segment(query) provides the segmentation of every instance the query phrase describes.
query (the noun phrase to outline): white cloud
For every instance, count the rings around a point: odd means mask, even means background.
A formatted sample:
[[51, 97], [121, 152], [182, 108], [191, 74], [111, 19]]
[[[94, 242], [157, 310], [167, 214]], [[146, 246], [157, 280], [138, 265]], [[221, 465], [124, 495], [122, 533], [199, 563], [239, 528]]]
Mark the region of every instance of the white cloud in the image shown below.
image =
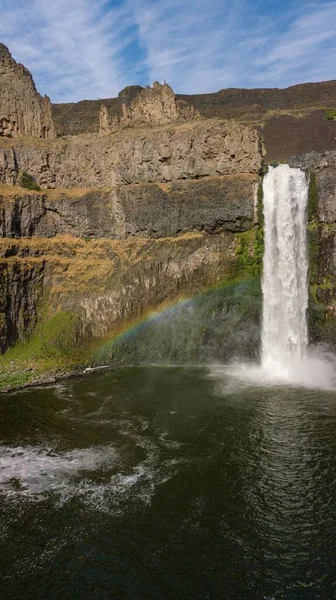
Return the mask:
[[3, 0], [1, 12], [0, 39], [8, 45], [14, 57], [30, 69], [41, 93], [48, 93], [54, 102], [115, 96], [126, 85], [151, 83], [155, 80], [167, 80], [179, 93], [198, 93], [214, 91], [224, 87], [284, 86], [308, 80], [316, 81], [335, 77], [336, 51], [336, 0], [300, 5], [293, 0], [277, 3], [272, 0], [211, 0], [94, 0], [55, 0], [51, 3], [41, 0]]
[[274, 35], [272, 44], [268, 42], [264, 55], [255, 62], [254, 74], [252, 81], [258, 82], [264, 86], [273, 84], [283, 86], [305, 81], [318, 81], [335, 78], [336, 50], [336, 1], [309, 5], [290, 21], [285, 31], [278, 36]]
[[0, 26], [0, 39], [9, 46], [15, 58], [26, 65], [32, 72], [41, 92], [50, 94], [53, 101], [103, 97], [115, 95], [129, 82], [127, 68], [131, 71], [131, 65], [127, 66], [123, 59], [123, 54], [133, 35], [129, 33], [130, 15], [123, 5], [109, 10], [107, 2], [93, 2], [89, 0], [55, 0], [51, 3], [40, 0], [32, 0], [29, 4], [23, 0], [5, 3]]
[[296, 11], [297, 3], [282, 5], [268, 13], [264, 9], [264, 4], [257, 6], [255, 2], [241, 0], [234, 2], [227, 0], [187, 0], [181, 3], [177, 0], [156, 3], [151, 0], [130, 0], [139, 28], [140, 38], [147, 51], [146, 65], [152, 79], [167, 79], [177, 91], [187, 93], [198, 93], [214, 91], [224, 87], [286, 86], [306, 80], [332, 79], [335, 75], [336, 21], [336, 1], [306, 5], [300, 4], [300, 12]]
[[134, 16], [139, 28], [140, 41], [146, 49], [146, 65], [151, 79], [167, 80], [180, 92], [201, 92], [235, 84], [239, 75], [245, 68], [242, 53], [237, 50], [238, 43], [242, 43], [249, 36], [248, 32], [240, 27], [242, 15], [246, 8], [245, 3], [239, 0], [235, 2], [227, 0], [188, 0], [182, 3], [178, 0], [170, 0], [170, 2], [154, 2], [150, 0], [128, 0], [134, 11]]

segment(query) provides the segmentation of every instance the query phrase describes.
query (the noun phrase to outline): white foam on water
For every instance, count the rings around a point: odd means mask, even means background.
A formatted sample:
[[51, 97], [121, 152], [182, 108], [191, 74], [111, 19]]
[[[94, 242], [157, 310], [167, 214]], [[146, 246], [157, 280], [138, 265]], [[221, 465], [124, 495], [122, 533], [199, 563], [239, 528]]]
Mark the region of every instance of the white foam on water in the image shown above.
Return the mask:
[[85, 449], [78, 449], [63, 453], [58, 453], [53, 450], [34, 446], [26, 446], [8, 447], [0, 446], [0, 493], [9, 496], [23, 496], [41, 498], [45, 493], [56, 492], [70, 497], [76, 487], [74, 479], [84, 472], [93, 472], [105, 465], [111, 467], [116, 460], [117, 454], [113, 447], [104, 447]]
[[301, 360], [285, 366], [282, 363], [274, 364], [272, 369], [253, 363], [233, 363], [228, 365], [222, 366], [215, 365], [210, 368], [210, 375], [218, 380], [222, 379], [225, 383], [224, 387], [228, 393], [233, 392], [240, 388], [255, 386], [259, 387], [278, 386], [286, 385], [284, 386], [302, 387], [312, 389], [319, 389], [327, 391], [336, 391], [336, 358], [333, 354], [314, 348], [309, 348], [307, 352], [307, 356]]
[[127, 458], [119, 454], [114, 447], [108, 446], [86, 449], [78, 449], [61, 453], [49, 448], [34, 446], [0, 447], [0, 496], [10, 501], [22, 501], [23, 499], [35, 502], [40, 502], [50, 497], [60, 505], [75, 498], [88, 507], [121, 514], [130, 502], [144, 505], [149, 504], [157, 486], [168, 480], [178, 469], [178, 462], [161, 459], [160, 446], [141, 436], [134, 436], [134, 443], [145, 450], [145, 458], [136, 465], [126, 465]]
[[275, 168], [270, 166], [263, 183], [264, 239], [263, 276], [262, 280], [263, 306], [261, 341], [261, 364], [235, 364], [224, 367], [212, 367], [212, 374], [217, 377], [223, 375], [230, 381], [228, 389], [235, 388], [234, 380], [242, 385], [290, 385], [317, 389], [336, 390], [336, 357], [330, 353], [317, 348], [308, 347], [308, 330], [307, 319], [308, 297], [308, 257], [306, 233], [307, 229], [307, 207], [309, 182], [305, 173], [299, 169], [294, 169], [283, 163]]

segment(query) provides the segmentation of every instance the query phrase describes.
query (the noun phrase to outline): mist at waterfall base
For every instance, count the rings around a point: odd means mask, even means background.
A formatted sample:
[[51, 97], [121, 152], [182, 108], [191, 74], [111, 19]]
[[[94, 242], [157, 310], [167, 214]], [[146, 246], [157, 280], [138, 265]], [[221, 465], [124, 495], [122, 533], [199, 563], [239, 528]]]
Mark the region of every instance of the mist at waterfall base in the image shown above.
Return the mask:
[[259, 365], [235, 363], [223, 368], [218, 367], [213, 370], [213, 375], [220, 375], [221, 371], [247, 385], [253, 384], [262, 385], [293, 385], [330, 390], [336, 389], [336, 356], [331, 352], [318, 347], [308, 346], [308, 327], [307, 323], [308, 289], [307, 210], [309, 180], [306, 174], [299, 169], [283, 164], [276, 167], [270, 166], [263, 180], [264, 246], [262, 289], [263, 299], [261, 342], [261, 361]]

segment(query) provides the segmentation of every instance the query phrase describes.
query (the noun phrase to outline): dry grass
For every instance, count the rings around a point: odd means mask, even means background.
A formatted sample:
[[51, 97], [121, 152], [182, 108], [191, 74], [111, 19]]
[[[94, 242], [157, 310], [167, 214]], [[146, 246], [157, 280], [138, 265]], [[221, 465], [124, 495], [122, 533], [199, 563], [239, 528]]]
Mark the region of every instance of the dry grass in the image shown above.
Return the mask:
[[46, 190], [42, 190], [38, 191], [26, 189], [17, 184], [16, 185], [12, 185], [0, 184], [0, 197], [11, 198], [32, 196], [40, 195], [40, 196], [46, 193]]
[[16, 185], [0, 184], [0, 200], [7, 199], [12, 200], [23, 197], [28, 197], [45, 196], [47, 200], [53, 201], [71, 199], [84, 199], [89, 194], [107, 195], [121, 188], [129, 189], [138, 188], [158, 187], [168, 195], [171, 191], [173, 184], [193, 185], [201, 184], [205, 181], [233, 181], [236, 179], [240, 179], [255, 181], [255, 175], [246, 173], [236, 173], [238, 174], [216, 175], [209, 175], [202, 177], [179, 180], [175, 180], [168, 182], [133, 183], [126, 186], [104, 187], [99, 188], [95, 187], [42, 189], [39, 191], [28, 190], [17, 184]]

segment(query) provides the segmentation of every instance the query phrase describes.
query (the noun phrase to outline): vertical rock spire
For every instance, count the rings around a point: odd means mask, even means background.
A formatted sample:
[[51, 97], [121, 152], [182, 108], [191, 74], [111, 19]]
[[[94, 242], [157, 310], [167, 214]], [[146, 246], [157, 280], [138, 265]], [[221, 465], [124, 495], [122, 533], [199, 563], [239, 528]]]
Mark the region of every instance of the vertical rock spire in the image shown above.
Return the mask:
[[46, 96], [42, 97], [37, 91], [31, 73], [22, 65], [17, 63], [12, 57], [8, 49], [4, 44], [0, 43], [0, 136], [16, 137], [25, 136], [29, 136], [50, 139], [56, 138], [55, 129], [52, 116], [50, 99]]

